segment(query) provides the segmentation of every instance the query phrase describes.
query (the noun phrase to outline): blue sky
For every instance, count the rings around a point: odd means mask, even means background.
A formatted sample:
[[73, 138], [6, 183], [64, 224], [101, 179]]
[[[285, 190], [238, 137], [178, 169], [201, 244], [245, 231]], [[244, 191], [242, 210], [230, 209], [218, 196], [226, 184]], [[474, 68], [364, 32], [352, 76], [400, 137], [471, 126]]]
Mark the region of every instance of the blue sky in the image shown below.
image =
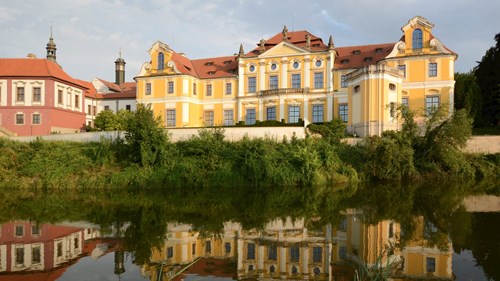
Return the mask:
[[482, 57], [487, 49], [494, 45], [494, 35], [500, 32], [500, 1], [496, 0], [382, 0], [337, 1], [333, 0], [287, 0], [150, 0], [26, 0], [20, 1], [0, 0], [0, 57], [25, 57], [29, 52], [45, 58], [45, 45], [48, 41], [52, 24], [54, 39], [57, 45], [57, 60], [66, 72], [76, 78], [87, 80], [97, 77], [114, 81], [114, 62], [122, 49], [122, 56], [126, 61], [126, 79], [131, 82], [143, 63], [149, 60], [147, 51], [153, 43], [159, 40], [192, 59], [231, 55], [237, 52], [241, 43], [246, 51], [254, 48], [261, 38], [268, 38], [281, 31], [285, 24], [290, 31], [307, 30], [325, 41], [333, 34], [335, 46], [349, 46], [382, 43], [397, 42], [402, 34], [401, 27], [418, 14], [435, 24], [433, 32], [445, 45], [459, 54], [455, 71], [466, 72], [473, 68]]

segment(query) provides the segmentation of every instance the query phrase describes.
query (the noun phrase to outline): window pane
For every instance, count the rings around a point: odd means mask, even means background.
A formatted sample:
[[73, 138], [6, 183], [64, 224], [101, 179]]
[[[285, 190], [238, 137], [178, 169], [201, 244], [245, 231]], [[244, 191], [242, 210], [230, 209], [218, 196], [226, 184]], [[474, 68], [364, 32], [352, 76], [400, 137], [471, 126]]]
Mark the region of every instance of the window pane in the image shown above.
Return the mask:
[[346, 104], [339, 104], [339, 115], [340, 119], [344, 122], [348, 122], [348, 105]]
[[341, 75], [341, 87], [343, 88], [347, 87], [346, 75], [345, 77], [345, 75]]
[[204, 114], [204, 122], [205, 126], [213, 126], [214, 124], [214, 112], [212, 111], [205, 111]]
[[213, 85], [209, 84], [207, 86], [207, 91], [206, 95], [208, 96], [212, 96], [212, 86]]
[[321, 262], [322, 260], [322, 248], [320, 247], [313, 247], [313, 262]]
[[300, 249], [298, 245], [294, 245], [290, 247], [290, 261], [293, 262], [298, 262], [300, 258]]
[[231, 95], [232, 93], [232, 84], [230, 83], [226, 83], [226, 95]]
[[270, 83], [269, 88], [272, 89], [277, 89], [278, 87], [278, 76], [271, 76], [269, 77], [270, 79], [269, 85]]
[[256, 77], [248, 77], [248, 92], [251, 93], [255, 93], [256, 91]]
[[234, 125], [234, 116], [232, 108], [231, 110], [224, 110], [224, 125], [226, 126], [230, 126]]
[[323, 105], [313, 105], [313, 123], [323, 122]]
[[292, 74], [292, 88], [300, 88], [301, 86], [301, 75], [299, 74]]
[[33, 101], [36, 102], [41, 102], [41, 88], [37, 87], [35, 88], [33, 88]]
[[247, 246], [247, 259], [255, 259], [255, 244], [253, 243], [248, 243]]
[[415, 29], [412, 34], [412, 48], [415, 49], [421, 49], [422, 47], [422, 31], [419, 29]]
[[41, 124], [41, 121], [40, 114], [33, 114], [32, 119], [32, 124]]
[[169, 94], [174, 92], [174, 83], [173, 81], [169, 81], [168, 84], [168, 92]]
[[245, 119], [246, 124], [251, 125], [255, 124], [256, 120], [256, 112], [254, 108], [250, 108], [246, 110], [246, 121]]
[[299, 122], [300, 114], [299, 106], [289, 106], [289, 118], [288, 122], [291, 123], [297, 123]]
[[274, 107], [267, 107], [266, 110], [266, 120], [276, 120], [276, 108]]
[[172, 127], [176, 126], [176, 110], [167, 110], [166, 114], [167, 120], [167, 125], [168, 127]]
[[320, 89], [324, 87], [323, 84], [323, 72], [318, 72], [314, 73], [314, 86], [316, 89]]
[[158, 70], [163, 70], [164, 68], [164, 55], [161, 51], [158, 55]]
[[437, 75], [437, 63], [430, 63], [429, 66], [429, 77], [436, 77]]

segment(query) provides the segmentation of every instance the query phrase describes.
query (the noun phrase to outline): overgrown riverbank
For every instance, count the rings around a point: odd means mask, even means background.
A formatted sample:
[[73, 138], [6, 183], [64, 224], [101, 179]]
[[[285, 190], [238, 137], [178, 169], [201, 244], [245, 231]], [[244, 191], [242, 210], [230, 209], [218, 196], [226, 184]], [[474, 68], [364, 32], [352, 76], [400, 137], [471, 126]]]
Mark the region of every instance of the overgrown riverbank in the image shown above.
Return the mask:
[[162, 186], [167, 187], [190, 186], [292, 185], [305, 186], [372, 180], [418, 179], [432, 177], [452, 177], [470, 181], [486, 178], [497, 178], [500, 173], [500, 155], [475, 155], [463, 153], [461, 149], [470, 135], [471, 121], [464, 111], [458, 111], [449, 118], [438, 111], [427, 119], [424, 134], [414, 122], [412, 113], [400, 110], [405, 121], [402, 130], [398, 132], [387, 132], [381, 137], [367, 138], [361, 145], [351, 146], [340, 141], [345, 128], [338, 119], [326, 124], [310, 126], [310, 130], [320, 136], [303, 139], [246, 139], [236, 142], [224, 141], [224, 129], [217, 128], [200, 130], [199, 135], [188, 140], [174, 143], [170, 142], [167, 134], [148, 108], [139, 106], [137, 111], [130, 115], [124, 123], [127, 138], [114, 142], [106, 141], [84, 144], [80, 143], [35, 141], [29, 144], [0, 139], [0, 186], [8, 187], [52, 189], [77, 188], [106, 188], [116, 186], [132, 186], [141, 187]]

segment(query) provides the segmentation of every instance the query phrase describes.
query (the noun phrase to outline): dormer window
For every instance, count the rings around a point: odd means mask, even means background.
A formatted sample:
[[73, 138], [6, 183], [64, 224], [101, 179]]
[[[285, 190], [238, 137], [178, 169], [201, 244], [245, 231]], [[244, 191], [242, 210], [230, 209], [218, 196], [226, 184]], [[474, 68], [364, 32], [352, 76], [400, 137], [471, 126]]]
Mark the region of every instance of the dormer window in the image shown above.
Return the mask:
[[381, 48], [376, 48], [375, 51], [375, 53], [380, 53], [384, 50]]
[[158, 70], [163, 70], [164, 68], [164, 56], [163, 52], [160, 52], [158, 55]]
[[215, 75], [216, 72], [214, 71], [210, 71], [209, 70], [208, 75]]
[[344, 59], [340, 61], [342, 62], [340, 63], [344, 64], [348, 64], [349, 63], [349, 59]]
[[422, 30], [420, 29], [415, 29], [412, 34], [412, 48], [415, 49], [421, 49], [423, 44], [422, 41], [423, 39], [422, 34]]
[[214, 62], [212, 61], [205, 63], [206, 66], [212, 66]]
[[366, 62], [372, 62], [372, 57], [365, 57], [364, 60]]
[[183, 66], [189, 71], [191, 71], [191, 68], [185, 65]]
[[311, 46], [316, 47], [320, 47], [320, 44], [314, 44]]
[[224, 61], [224, 64], [227, 65], [231, 63], [233, 61], [229, 60], [228, 61]]
[[353, 53], [354, 55], [358, 55], [362, 53], [361, 52], [360, 50], [354, 50]]

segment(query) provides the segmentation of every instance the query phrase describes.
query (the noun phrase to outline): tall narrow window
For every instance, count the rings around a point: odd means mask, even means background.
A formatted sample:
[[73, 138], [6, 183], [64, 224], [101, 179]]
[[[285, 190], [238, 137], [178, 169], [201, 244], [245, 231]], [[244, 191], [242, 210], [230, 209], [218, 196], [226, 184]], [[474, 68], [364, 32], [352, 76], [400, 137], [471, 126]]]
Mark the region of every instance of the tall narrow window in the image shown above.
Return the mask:
[[278, 87], [278, 76], [274, 75], [269, 77], [269, 88], [272, 89], [277, 89]]
[[255, 243], [248, 243], [247, 246], [247, 259], [255, 259]]
[[322, 247], [313, 247], [313, 262], [318, 263], [322, 262]]
[[146, 83], [145, 87], [146, 85], [145, 94], [147, 95], [151, 95], [151, 83]]
[[174, 93], [174, 83], [173, 81], [169, 81], [168, 84], [168, 93], [170, 94]]
[[273, 244], [268, 246], [268, 259], [271, 260], [277, 260], [277, 248], [276, 244]]
[[292, 74], [291, 78], [292, 82], [292, 88], [300, 88], [301, 86], [301, 75], [299, 74]]
[[63, 253], [63, 242], [61, 241], [59, 242], [57, 242], [57, 257], [61, 257]]
[[348, 105], [346, 104], [339, 104], [339, 116], [343, 123], [344, 122], [348, 122]]
[[32, 248], [32, 263], [35, 264], [39, 264], [41, 261], [41, 251], [40, 246], [37, 246]]
[[193, 95], [197, 95], [197, 87], [196, 83], [193, 83]]
[[175, 127], [176, 125], [176, 110], [174, 109], [170, 110], [167, 110], [166, 113], [167, 121], [166, 119], [167, 125], [166, 123], [167, 127]]
[[232, 93], [232, 83], [226, 83], [226, 92], [225, 90], [226, 95], [231, 95]]
[[324, 77], [323, 72], [315, 72], [314, 75], [314, 85], [315, 89], [322, 89], [324, 86]]
[[290, 261], [293, 262], [298, 262], [300, 258], [300, 249], [298, 245], [292, 245], [290, 248]]
[[169, 259], [173, 257], [173, 247], [171, 246], [172, 247], [167, 247], [167, 258], [169, 258]]
[[33, 102], [41, 102], [41, 89], [40, 87], [37, 87], [33, 88]]
[[16, 97], [16, 101], [19, 102], [24, 102], [25, 100], [25, 91], [24, 87], [17, 87]]
[[58, 104], [62, 104], [63, 102], [63, 92], [62, 90], [58, 90]]
[[247, 125], [251, 125], [255, 124], [256, 120], [256, 112], [255, 108], [250, 108], [246, 109], [246, 116], [245, 121]]
[[32, 116], [32, 124], [37, 125], [41, 124], [41, 117], [39, 113], [34, 113]]
[[79, 95], [75, 95], [75, 108], [80, 108], [80, 104]]
[[16, 256], [15, 261], [16, 265], [23, 265], [24, 263], [24, 248], [16, 248]]
[[231, 252], [231, 243], [229, 242], [225, 242], [225, 253], [228, 254]]
[[205, 126], [214, 126], [214, 112], [212, 111], [205, 111], [204, 114], [204, 122]]
[[224, 126], [230, 126], [234, 125], [234, 117], [233, 110], [231, 109], [226, 109], [228, 110], [224, 110]]
[[162, 52], [161, 51], [158, 55], [158, 70], [163, 70], [164, 68], [164, 53]]
[[428, 273], [435, 272], [435, 258], [429, 257], [427, 257], [426, 260], [426, 270]]
[[323, 105], [313, 105], [312, 109], [313, 113], [313, 123], [323, 122], [323, 116], [324, 114]]
[[248, 77], [248, 92], [251, 93], [255, 93], [256, 91], [256, 77]]
[[401, 100], [402, 105], [406, 106], [407, 107], [409, 106], [408, 97], [402, 97], [402, 102]]
[[429, 66], [429, 77], [436, 77], [437, 75], [437, 63], [430, 63]]
[[35, 236], [39, 235], [40, 233], [40, 226], [38, 224], [34, 224], [33, 226], [32, 224], [32, 235]]
[[80, 237], [74, 237], [73, 244], [74, 245], [74, 249], [78, 249], [80, 247], [79, 238]]
[[276, 107], [272, 106], [273, 107], [267, 107], [266, 110], [266, 120], [276, 120]]
[[207, 84], [206, 87], [206, 96], [212, 96], [212, 86], [211, 84]]
[[299, 106], [295, 105], [290, 105], [289, 107], [289, 111], [288, 122], [291, 123], [297, 123], [299, 122], [300, 114]]
[[91, 115], [91, 110], [92, 106], [91, 105], [87, 105], [87, 115]]
[[347, 87], [346, 75], [341, 75], [341, 87], [343, 88]]
[[421, 49], [423, 45], [422, 40], [422, 30], [420, 29], [415, 29], [412, 34], [412, 48], [415, 49]]
[[25, 114], [20, 113], [16, 114], [16, 125], [24, 125], [24, 115]]
[[403, 76], [406, 77], [406, 65], [398, 65], [398, 69], [402, 71], [403, 71]]
[[211, 253], [211, 241], [206, 241], [205, 244], [205, 252], [207, 253]]

